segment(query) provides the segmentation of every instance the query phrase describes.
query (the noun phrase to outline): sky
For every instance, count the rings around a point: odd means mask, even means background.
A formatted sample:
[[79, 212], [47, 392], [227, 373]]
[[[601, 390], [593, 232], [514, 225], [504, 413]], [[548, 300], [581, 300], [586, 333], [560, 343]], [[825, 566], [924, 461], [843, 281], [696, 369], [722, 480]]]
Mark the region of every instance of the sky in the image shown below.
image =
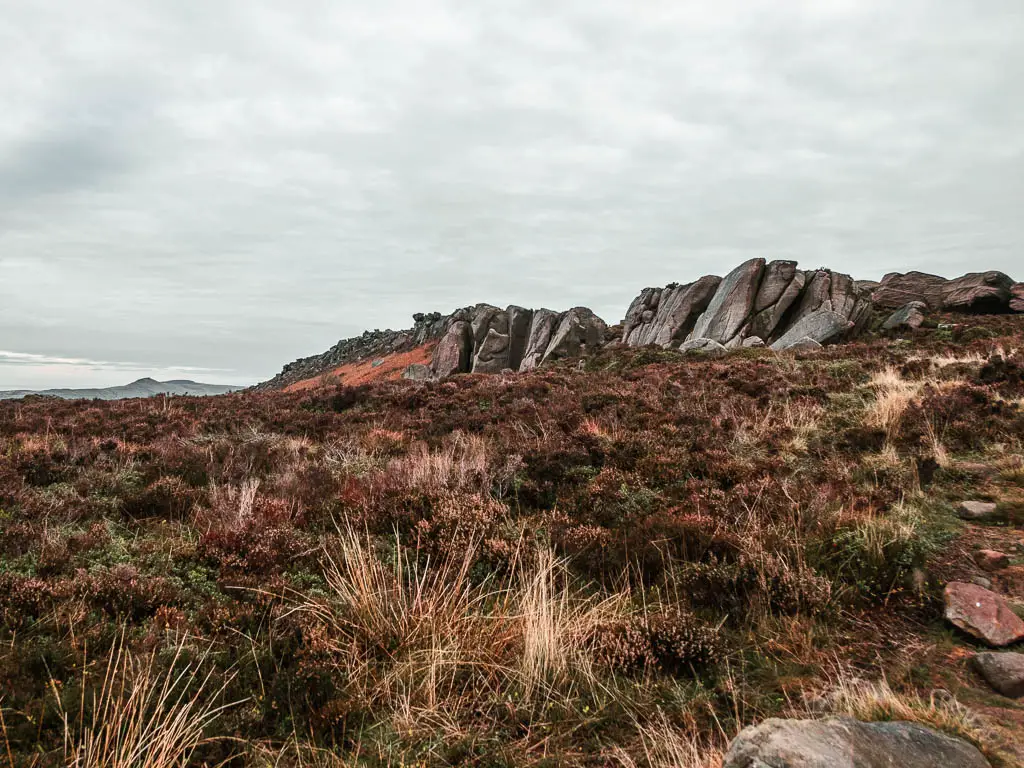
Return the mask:
[[415, 0], [0, 0], [0, 389], [115, 385], [145, 376], [243, 384], [269, 378], [286, 363], [368, 329], [410, 327], [412, 314], [483, 302], [563, 309], [584, 304], [614, 324], [642, 287], [724, 273], [748, 257], [795, 258], [805, 269], [826, 266], [866, 279], [915, 268], [947, 276], [994, 268], [1024, 281], [1024, 6], [1021, 0]]

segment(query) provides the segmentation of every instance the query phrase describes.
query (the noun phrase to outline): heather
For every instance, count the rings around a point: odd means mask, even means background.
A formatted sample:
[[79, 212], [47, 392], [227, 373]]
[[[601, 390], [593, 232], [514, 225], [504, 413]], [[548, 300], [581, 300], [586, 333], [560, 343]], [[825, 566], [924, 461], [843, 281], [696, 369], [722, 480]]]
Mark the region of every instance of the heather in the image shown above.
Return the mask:
[[[1024, 513], [1024, 316], [992, 316], [897, 337], [883, 334], [809, 354], [745, 348], [718, 360], [653, 348], [612, 349], [520, 374], [462, 375], [434, 382], [386, 381], [352, 387], [327, 383], [297, 392], [247, 392], [211, 398], [68, 402], [39, 398], [0, 403], [0, 677], [4, 759], [15, 765], [141, 765], [142, 754], [167, 754], [147, 764], [316, 765], [708, 765], [739, 728], [769, 716], [806, 711], [810, 701], [870, 719], [916, 719], [976, 741], [997, 765], [1022, 711], [992, 697], [962, 663], [960, 638], [942, 620], [942, 583], [966, 574], [976, 537], [1012, 545]], [[964, 497], [998, 501], [1002, 523], [969, 531], [953, 512]], [[954, 703], [935, 703], [938, 688]]]

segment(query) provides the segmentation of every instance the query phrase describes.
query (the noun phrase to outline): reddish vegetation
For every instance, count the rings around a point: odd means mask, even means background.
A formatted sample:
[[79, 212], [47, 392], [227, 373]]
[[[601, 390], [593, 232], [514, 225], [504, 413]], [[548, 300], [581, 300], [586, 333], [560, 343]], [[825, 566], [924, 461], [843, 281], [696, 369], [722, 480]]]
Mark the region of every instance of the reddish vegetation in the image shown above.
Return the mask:
[[325, 380], [336, 379], [338, 383], [350, 386], [356, 386], [375, 382], [399, 380], [407, 367], [414, 364], [430, 365], [436, 341], [401, 353], [393, 353], [383, 357], [345, 364], [317, 377], [296, 382], [284, 388], [285, 392], [296, 392], [314, 389], [323, 385]]
[[[297, 765], [298, 744], [330, 750], [351, 765], [537, 765], [680, 764], [648, 755], [682, 738], [711, 753], [743, 724], [799, 711], [805, 696], [828, 694], [840, 674], [887, 681], [902, 696], [928, 696], [939, 686], [993, 718], [982, 745], [991, 756], [1001, 748], [997, 725], [1014, 719], [966, 663], [973, 640], [944, 623], [943, 582], [985, 576], [1009, 600], [1024, 598], [1017, 543], [1024, 510], [1024, 317], [1000, 317], [915, 332], [908, 342], [883, 337], [796, 357], [753, 348], [715, 361], [656, 349], [613, 350], [520, 375], [467, 375], [436, 382], [393, 381], [408, 364], [427, 360], [430, 349], [339, 370], [342, 382], [202, 399], [67, 402], [35, 398], [0, 404], [0, 702], [14, 764], [61, 765], [64, 734], [55, 697], [74, 720], [119, 643], [170, 668], [177, 643], [204, 663], [222, 703], [244, 700], [211, 725], [197, 763], [216, 764], [242, 750], [232, 765]], [[954, 513], [964, 498], [998, 502], [999, 526], [966, 525]], [[972, 558], [976, 547], [1014, 553], [1010, 569], [988, 574]], [[952, 714], [912, 708], [896, 713], [951, 728]], [[337, 764], [304, 752], [301, 765]]]

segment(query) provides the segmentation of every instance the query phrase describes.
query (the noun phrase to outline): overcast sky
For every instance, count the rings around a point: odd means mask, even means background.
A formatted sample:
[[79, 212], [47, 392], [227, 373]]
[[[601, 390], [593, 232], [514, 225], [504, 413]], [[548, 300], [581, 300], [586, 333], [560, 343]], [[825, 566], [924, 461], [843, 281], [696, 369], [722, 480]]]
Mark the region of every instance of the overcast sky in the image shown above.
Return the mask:
[[409, 327], [414, 311], [449, 310], [479, 301], [561, 309], [584, 303], [614, 323], [640, 288], [726, 271], [748, 257], [797, 258], [804, 267], [828, 266], [870, 279], [892, 270], [922, 269], [945, 275], [996, 268], [1024, 280], [1024, 2], [1020, 0], [538, 0], [0, 0], [0, 388], [120, 384], [143, 375], [245, 384], [267, 378], [289, 360], [318, 352], [366, 328]]

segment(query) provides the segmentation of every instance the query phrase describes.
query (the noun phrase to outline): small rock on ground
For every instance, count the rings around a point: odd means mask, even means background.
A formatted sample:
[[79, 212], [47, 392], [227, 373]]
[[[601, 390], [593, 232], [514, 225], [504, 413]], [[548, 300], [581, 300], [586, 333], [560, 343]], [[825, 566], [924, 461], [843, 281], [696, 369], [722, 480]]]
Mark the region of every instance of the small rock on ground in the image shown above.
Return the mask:
[[992, 519], [995, 515], [997, 506], [994, 502], [973, 501], [962, 501], [958, 508], [958, 514], [962, 519], [969, 520], [987, 520]]
[[973, 659], [973, 665], [992, 687], [1001, 694], [1010, 698], [1019, 698], [1024, 697], [1024, 654], [1012, 652], [984, 652], [976, 655]]
[[976, 564], [984, 570], [991, 572], [1001, 570], [1009, 565], [1010, 559], [1007, 554], [993, 550], [983, 549], [975, 553], [974, 558]]
[[981, 640], [994, 647], [1002, 647], [1024, 639], [1024, 622], [1014, 613], [1005, 599], [996, 593], [975, 584], [960, 582], [951, 582], [944, 588], [945, 618], [963, 631]]

